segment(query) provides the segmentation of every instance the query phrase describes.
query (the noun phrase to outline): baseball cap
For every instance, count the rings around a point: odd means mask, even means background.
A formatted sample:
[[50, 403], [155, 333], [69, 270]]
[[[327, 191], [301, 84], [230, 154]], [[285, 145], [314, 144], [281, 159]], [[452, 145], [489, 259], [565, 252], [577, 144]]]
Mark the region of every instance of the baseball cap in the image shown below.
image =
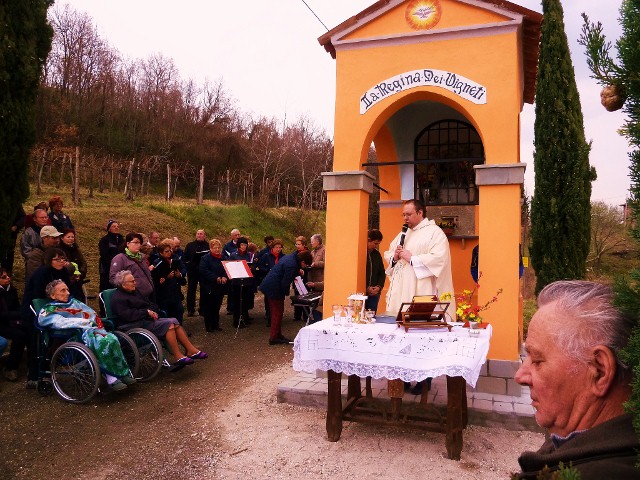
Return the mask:
[[60, 233], [54, 226], [46, 225], [48, 226], [43, 226], [40, 231], [40, 234], [41, 238], [44, 237], [58, 237], [64, 234]]

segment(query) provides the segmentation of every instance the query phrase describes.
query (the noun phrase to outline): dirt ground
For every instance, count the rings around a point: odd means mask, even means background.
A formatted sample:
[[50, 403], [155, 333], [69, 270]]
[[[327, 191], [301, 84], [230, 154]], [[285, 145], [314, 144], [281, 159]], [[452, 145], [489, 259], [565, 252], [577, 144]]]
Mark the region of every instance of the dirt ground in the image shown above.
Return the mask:
[[[268, 346], [268, 331], [260, 314], [261, 304], [256, 303], [254, 323], [234, 337], [230, 316], [222, 317], [224, 332], [205, 334], [202, 318], [188, 318], [185, 323], [195, 345], [211, 354], [210, 358], [176, 373], [163, 372], [149, 383], [135, 385], [122, 392], [99, 396], [83, 406], [62, 402], [56, 394], [46, 397], [24, 387], [24, 371], [20, 382], [0, 381], [0, 479], [37, 479], [53, 477], [63, 479], [137, 479], [198, 478], [210, 479], [349, 478], [506, 479], [517, 467], [517, 456], [522, 451], [536, 448], [543, 442], [543, 435], [469, 426], [465, 432], [462, 458], [459, 462], [446, 459], [443, 434], [345, 423], [340, 442], [333, 443], [326, 441], [324, 411], [276, 403], [276, 384], [294, 374], [291, 366], [293, 354], [290, 346]], [[293, 322], [291, 312], [286, 311], [282, 333], [292, 338], [303, 324]]]

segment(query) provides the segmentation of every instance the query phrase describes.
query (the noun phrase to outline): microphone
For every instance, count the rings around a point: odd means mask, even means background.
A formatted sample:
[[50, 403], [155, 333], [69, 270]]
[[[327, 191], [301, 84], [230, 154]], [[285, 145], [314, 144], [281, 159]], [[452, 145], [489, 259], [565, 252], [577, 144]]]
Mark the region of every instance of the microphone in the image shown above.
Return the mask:
[[[400, 246], [404, 246], [404, 244], [406, 233], [408, 229], [408, 224], [406, 223], [404, 223], [402, 227], [400, 240], [399, 243]], [[397, 262], [396, 260], [392, 260], [392, 268]]]
[[406, 222], [402, 227], [401, 235], [399, 243], [400, 246], [404, 246], [404, 244], [406, 233], [408, 229], [408, 225]]

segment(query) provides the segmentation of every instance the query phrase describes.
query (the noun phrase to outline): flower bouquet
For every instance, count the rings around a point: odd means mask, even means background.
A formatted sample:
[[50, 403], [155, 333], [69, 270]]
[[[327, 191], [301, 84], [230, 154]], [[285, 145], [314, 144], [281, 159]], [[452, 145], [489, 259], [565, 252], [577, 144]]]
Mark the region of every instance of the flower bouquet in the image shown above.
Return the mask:
[[[462, 294], [456, 295], [456, 313], [458, 321], [465, 322], [464, 327], [477, 328], [481, 328], [482, 323], [483, 321], [480, 312], [487, 310], [492, 304], [498, 301], [498, 296], [504, 291], [501, 287], [491, 299], [483, 305], [474, 305], [472, 298], [481, 284], [477, 283], [473, 290], [463, 290]], [[452, 296], [451, 292], [448, 292], [440, 296], [440, 301], [446, 301], [451, 300]], [[481, 272], [479, 277], [482, 276]]]

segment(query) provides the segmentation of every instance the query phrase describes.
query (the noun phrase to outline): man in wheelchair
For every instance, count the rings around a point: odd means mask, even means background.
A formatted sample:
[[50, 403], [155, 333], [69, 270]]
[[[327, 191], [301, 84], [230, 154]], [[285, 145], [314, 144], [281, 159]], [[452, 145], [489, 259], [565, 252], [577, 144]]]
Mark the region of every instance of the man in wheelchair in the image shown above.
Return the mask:
[[61, 280], [55, 280], [46, 285], [46, 293], [50, 301], [44, 305], [38, 314], [37, 320], [39, 325], [48, 329], [79, 329], [78, 339], [94, 353], [102, 374], [110, 388], [115, 391], [122, 390], [135, 382], [121, 348], [118, 338], [105, 330], [100, 319], [89, 306], [71, 297], [68, 286]]

